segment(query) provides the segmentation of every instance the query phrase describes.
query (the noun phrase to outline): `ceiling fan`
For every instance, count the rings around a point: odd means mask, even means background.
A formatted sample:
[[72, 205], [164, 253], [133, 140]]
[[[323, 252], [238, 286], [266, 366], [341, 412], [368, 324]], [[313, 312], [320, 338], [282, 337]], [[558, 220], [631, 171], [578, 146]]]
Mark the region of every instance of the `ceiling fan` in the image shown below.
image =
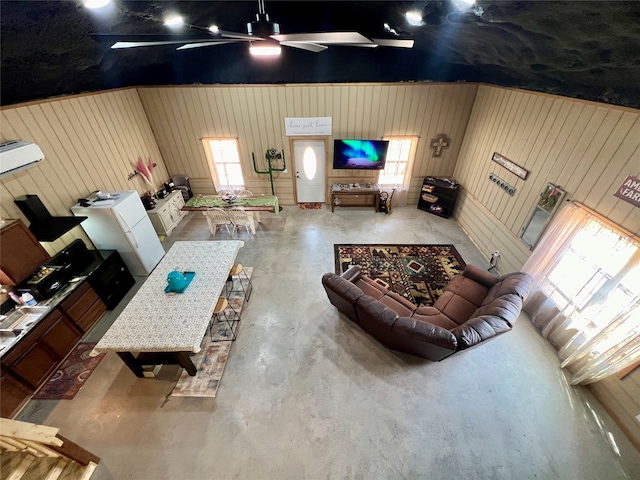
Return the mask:
[[199, 35], [155, 34], [114, 35], [110, 34], [91, 34], [92, 37], [101, 42], [115, 42], [111, 45], [111, 49], [124, 49], [149, 46], [172, 45], [179, 45], [176, 50], [185, 50], [239, 42], [250, 42], [250, 53], [257, 56], [272, 56], [280, 54], [281, 46], [291, 47], [318, 53], [325, 50], [331, 45], [352, 46], [374, 48], [380, 46], [408, 48], [412, 48], [414, 43], [413, 39], [387, 38], [371, 38], [354, 31], [343, 31], [308, 33], [281, 34], [279, 24], [270, 20], [265, 10], [265, 0], [258, 0], [258, 12], [255, 20], [247, 23], [247, 33], [233, 32], [222, 30], [215, 26], [209, 28], [192, 25], [187, 25], [190, 29], [198, 31]]

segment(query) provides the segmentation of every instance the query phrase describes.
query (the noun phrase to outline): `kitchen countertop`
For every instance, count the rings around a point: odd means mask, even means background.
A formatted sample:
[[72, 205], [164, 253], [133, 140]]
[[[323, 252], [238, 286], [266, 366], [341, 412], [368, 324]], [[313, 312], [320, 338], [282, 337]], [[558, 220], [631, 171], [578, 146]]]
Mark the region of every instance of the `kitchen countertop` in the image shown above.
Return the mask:
[[[109, 257], [115, 250], [87, 250], [93, 257], [93, 261], [84, 270], [67, 282], [67, 285], [54, 294], [51, 298], [39, 302], [31, 307], [40, 307], [47, 310], [42, 313], [39, 318], [24, 329], [16, 336], [10, 336], [13, 335], [6, 331], [0, 331], [1, 336], [0, 343], [0, 359], [26, 336], [41, 321], [45, 318], [48, 313], [54, 309], [67, 298]], [[8, 323], [15, 324], [21, 316], [17, 313], [23, 308], [26, 312], [29, 307], [24, 307], [16, 308], [6, 313], [7, 318], [13, 315], [17, 317]], [[8, 320], [3, 319], [0, 323], [0, 326]]]

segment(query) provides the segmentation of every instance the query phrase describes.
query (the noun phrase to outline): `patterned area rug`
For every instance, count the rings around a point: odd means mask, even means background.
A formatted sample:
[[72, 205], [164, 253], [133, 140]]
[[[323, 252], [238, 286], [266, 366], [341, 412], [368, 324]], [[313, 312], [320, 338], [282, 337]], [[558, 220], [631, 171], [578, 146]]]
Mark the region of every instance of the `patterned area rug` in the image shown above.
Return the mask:
[[[183, 370], [179, 379], [170, 396], [191, 397], [215, 397], [222, 378], [228, 357], [233, 344], [232, 340], [234, 333], [237, 337], [241, 321], [233, 321], [236, 317], [234, 311], [240, 315], [245, 302], [243, 293], [238, 281], [234, 280], [234, 292], [228, 296], [229, 304], [225, 312], [231, 323], [231, 329], [225, 320], [212, 322], [213, 334], [213, 342], [209, 332], [206, 333], [202, 343], [200, 352], [192, 356], [192, 360], [198, 371], [195, 376], [189, 376], [187, 372]], [[241, 274], [243, 286], [246, 290], [250, 288], [248, 281]], [[244, 267], [246, 274], [251, 278], [253, 267]], [[224, 319], [224, 314], [218, 317]]]
[[103, 353], [93, 357], [89, 355], [97, 343], [93, 342], [82, 343], [81, 341], [74, 349], [60, 367], [40, 388], [34, 395], [32, 399], [57, 400], [64, 399], [66, 400], [73, 399], [106, 354]]
[[308, 203], [299, 203], [299, 209], [302, 210], [318, 210], [322, 209], [324, 204], [322, 203], [310, 202], [306, 202]]
[[342, 245], [334, 244], [336, 273], [341, 274], [352, 265], [359, 265], [364, 273], [389, 289], [405, 297], [412, 302], [420, 306], [428, 306], [433, 305], [453, 276], [463, 271], [466, 265], [453, 245], [424, 245], [350, 244]]

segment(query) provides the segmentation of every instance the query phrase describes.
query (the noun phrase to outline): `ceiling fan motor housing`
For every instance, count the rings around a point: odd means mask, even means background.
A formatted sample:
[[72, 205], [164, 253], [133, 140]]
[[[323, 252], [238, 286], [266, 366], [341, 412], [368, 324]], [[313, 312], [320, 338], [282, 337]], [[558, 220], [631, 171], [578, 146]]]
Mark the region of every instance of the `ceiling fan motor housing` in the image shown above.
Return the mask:
[[269, 17], [268, 14], [256, 14], [257, 20], [247, 23], [247, 31], [249, 35], [253, 35], [264, 38], [268, 38], [272, 35], [279, 35], [280, 31], [279, 24], [274, 22], [269, 21]]

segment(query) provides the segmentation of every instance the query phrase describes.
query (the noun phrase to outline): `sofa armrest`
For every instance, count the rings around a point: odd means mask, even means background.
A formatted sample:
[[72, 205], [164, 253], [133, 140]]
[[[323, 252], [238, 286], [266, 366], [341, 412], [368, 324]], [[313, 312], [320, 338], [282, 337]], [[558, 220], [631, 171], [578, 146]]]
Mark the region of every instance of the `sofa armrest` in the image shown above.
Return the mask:
[[458, 350], [464, 350], [496, 336], [511, 330], [511, 325], [503, 319], [492, 315], [482, 315], [477, 317], [473, 317], [463, 324], [451, 330], [451, 333], [457, 338]]
[[360, 267], [357, 265], [353, 265], [347, 269], [341, 276], [343, 278], [353, 283], [354, 283], [361, 277], [362, 273]]
[[496, 284], [499, 280], [498, 278], [491, 274], [473, 265], [467, 265], [464, 270], [462, 274], [465, 277], [475, 281], [479, 283], [487, 288], [490, 288]]
[[414, 340], [434, 345], [455, 351], [457, 346], [457, 339], [451, 332], [439, 326], [423, 321], [418, 320], [410, 317], [398, 317], [393, 326], [393, 332], [409, 335]]

